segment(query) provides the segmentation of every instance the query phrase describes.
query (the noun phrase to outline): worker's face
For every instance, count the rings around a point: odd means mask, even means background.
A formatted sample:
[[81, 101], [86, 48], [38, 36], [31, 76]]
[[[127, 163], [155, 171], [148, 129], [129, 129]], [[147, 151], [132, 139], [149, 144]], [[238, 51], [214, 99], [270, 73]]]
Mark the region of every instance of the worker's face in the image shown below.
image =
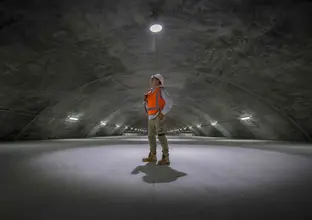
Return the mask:
[[160, 85], [158, 84], [160, 84], [158, 79], [154, 78], [152, 78], [151, 81], [151, 88], [156, 88], [156, 87]]

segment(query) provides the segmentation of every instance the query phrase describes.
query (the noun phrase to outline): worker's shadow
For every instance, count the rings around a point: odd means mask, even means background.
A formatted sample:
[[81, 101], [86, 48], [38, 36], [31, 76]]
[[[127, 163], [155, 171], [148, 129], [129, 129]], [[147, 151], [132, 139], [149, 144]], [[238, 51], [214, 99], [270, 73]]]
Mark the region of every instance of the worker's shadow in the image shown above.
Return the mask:
[[146, 165], [142, 165], [135, 168], [131, 173], [132, 174], [139, 174], [140, 172], [145, 174], [145, 176], [141, 179], [145, 182], [150, 184], [153, 183], [167, 183], [176, 181], [178, 178], [186, 176], [188, 174], [175, 170], [168, 166], [160, 166], [155, 164], [157, 163], [147, 163]]

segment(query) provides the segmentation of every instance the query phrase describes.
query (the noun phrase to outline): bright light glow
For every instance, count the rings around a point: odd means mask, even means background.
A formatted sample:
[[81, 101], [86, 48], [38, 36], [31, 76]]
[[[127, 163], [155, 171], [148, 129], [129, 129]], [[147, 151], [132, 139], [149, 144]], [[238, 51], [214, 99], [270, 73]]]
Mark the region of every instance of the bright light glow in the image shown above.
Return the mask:
[[116, 128], [120, 128], [120, 125], [116, 124]]
[[192, 126], [189, 126], [189, 129], [192, 129]]
[[211, 123], [212, 126], [215, 126], [219, 123], [216, 121], [212, 122]]
[[201, 125], [199, 124], [198, 123], [197, 128], [201, 128]]
[[252, 119], [251, 118], [251, 116], [248, 116], [240, 118], [240, 120], [244, 121]]
[[184, 130], [187, 130], [187, 128], [184, 128]]
[[151, 32], [156, 33], [160, 32], [163, 28], [162, 25], [158, 24], [155, 24], [151, 26], [150, 29]]
[[76, 117], [69, 117], [69, 120], [74, 121], [78, 121], [80, 119]]
[[101, 125], [106, 126], [107, 124], [107, 122], [103, 121], [101, 121]]

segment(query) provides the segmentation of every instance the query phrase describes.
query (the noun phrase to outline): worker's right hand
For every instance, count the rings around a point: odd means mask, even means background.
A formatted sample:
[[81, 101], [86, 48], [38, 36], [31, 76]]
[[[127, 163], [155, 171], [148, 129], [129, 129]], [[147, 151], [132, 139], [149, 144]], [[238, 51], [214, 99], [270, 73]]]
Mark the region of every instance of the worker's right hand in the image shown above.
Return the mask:
[[160, 112], [158, 116], [160, 120], [163, 120], [165, 116]]
[[146, 94], [144, 94], [144, 101], [147, 101], [148, 95]]

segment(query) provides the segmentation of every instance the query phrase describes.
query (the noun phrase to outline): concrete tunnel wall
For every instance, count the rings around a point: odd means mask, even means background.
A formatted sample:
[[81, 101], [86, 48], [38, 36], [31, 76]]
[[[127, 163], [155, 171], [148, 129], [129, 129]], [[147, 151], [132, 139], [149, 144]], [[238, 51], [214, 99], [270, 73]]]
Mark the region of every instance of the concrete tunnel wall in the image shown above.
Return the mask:
[[[142, 105], [142, 94], [147, 91], [149, 76], [159, 71], [165, 76], [165, 84], [174, 101], [175, 105], [167, 120], [167, 128], [171, 129], [193, 125], [195, 134], [206, 136], [221, 136], [236, 138], [311, 141], [312, 131], [312, 93], [311, 80], [312, 58], [311, 1], [264, 1], [260, 0], [204, 1], [163, 1], [162, 12], [159, 18], [165, 25], [164, 31], [155, 37], [147, 30], [152, 19], [148, 16], [150, 9], [147, 3], [139, 0], [129, 1], [56, 1], [50, 2], [28, 1], [18, 7], [15, 1], [0, 1], [0, 11], [4, 12], [0, 20], [0, 120], [0, 139], [5, 140], [36, 139], [84, 137], [96, 135], [120, 135], [124, 130], [111, 127], [99, 127], [100, 121], [106, 121], [112, 125], [118, 124], [146, 128], [146, 117]], [[67, 117], [72, 114], [80, 114], [80, 120], [74, 123], [68, 122]], [[220, 122], [216, 127], [206, 126], [200, 129], [196, 128], [197, 123], [209, 125], [212, 120]], [[246, 114], [251, 115], [253, 120], [249, 122], [242, 122], [236, 119]]]

